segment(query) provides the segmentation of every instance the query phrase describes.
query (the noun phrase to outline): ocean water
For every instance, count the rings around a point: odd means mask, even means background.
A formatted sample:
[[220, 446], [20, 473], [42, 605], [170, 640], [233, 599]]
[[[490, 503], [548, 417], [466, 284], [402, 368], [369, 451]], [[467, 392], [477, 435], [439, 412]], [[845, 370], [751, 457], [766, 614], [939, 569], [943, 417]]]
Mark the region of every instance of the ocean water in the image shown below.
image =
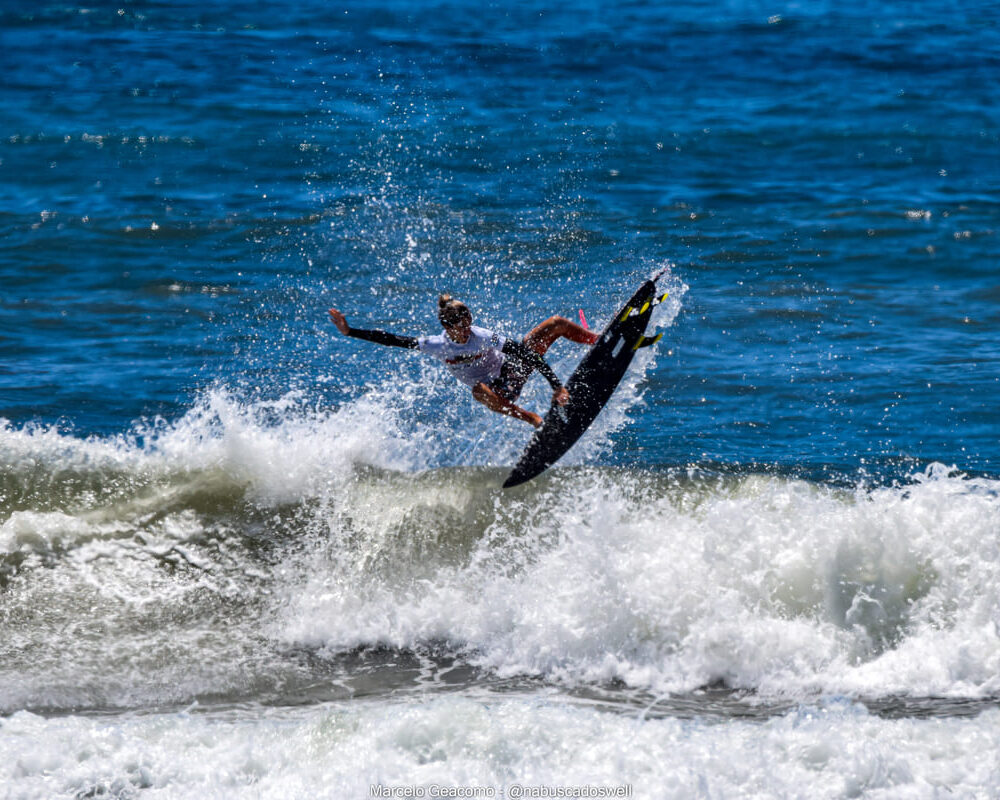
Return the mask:
[[[380, 796], [722, 798], [1000, 798], [1000, 290], [1000, 11], [994, 3], [751, 2], [377, 3], [98, 2], [2, 4], [0, 20], [0, 798], [359, 798]], [[435, 333], [438, 292], [465, 298], [479, 323], [516, 337], [553, 313], [601, 326], [641, 281], [662, 268], [669, 297], [653, 318], [662, 342], [641, 352], [610, 406], [565, 460], [523, 488], [499, 488], [532, 431], [483, 409], [444, 370], [415, 354], [339, 337], [325, 313], [335, 305], [356, 325], [413, 335]], [[558, 341], [549, 361], [564, 379], [582, 355], [580, 346]], [[548, 387], [533, 378], [523, 404], [544, 411]]]

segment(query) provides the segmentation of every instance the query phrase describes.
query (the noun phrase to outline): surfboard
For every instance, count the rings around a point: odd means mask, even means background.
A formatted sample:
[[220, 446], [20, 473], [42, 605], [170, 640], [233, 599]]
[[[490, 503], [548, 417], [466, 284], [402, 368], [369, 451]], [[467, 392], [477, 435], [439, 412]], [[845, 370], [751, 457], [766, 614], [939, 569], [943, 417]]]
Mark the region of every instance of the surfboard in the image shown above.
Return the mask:
[[504, 488], [514, 487], [533, 479], [561, 458], [578, 440], [605, 406], [620, 383], [638, 349], [656, 343], [662, 334], [647, 339], [645, 332], [654, 307], [666, 297], [656, 295], [656, 280], [662, 275], [662, 271], [643, 284], [609, 322], [597, 343], [593, 345], [566, 383], [570, 398], [565, 407], [553, 403], [541, 426], [535, 433], [504, 484]]

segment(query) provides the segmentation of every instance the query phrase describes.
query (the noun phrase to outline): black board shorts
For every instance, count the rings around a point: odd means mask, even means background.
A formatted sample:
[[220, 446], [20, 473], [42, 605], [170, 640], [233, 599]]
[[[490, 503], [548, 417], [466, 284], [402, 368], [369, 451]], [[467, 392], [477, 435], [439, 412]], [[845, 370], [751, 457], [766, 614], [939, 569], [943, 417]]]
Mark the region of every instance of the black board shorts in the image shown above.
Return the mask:
[[501, 369], [500, 375], [488, 383], [487, 386], [505, 400], [512, 403], [516, 401], [523, 390], [524, 386], [534, 370], [532, 366], [512, 354], [506, 354]]

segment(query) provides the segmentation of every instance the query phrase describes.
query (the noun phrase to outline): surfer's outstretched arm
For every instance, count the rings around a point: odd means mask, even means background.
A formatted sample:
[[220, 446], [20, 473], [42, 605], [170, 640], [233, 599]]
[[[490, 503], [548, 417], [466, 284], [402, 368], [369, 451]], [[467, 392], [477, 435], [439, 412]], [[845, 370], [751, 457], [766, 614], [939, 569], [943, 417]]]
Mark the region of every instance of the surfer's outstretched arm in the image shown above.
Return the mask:
[[378, 344], [414, 349], [418, 349], [418, 340], [414, 337], [400, 336], [380, 330], [367, 330], [352, 328], [347, 324], [345, 316], [336, 309], [329, 309], [329, 314], [331, 319], [340, 332], [344, 335], [369, 341]]

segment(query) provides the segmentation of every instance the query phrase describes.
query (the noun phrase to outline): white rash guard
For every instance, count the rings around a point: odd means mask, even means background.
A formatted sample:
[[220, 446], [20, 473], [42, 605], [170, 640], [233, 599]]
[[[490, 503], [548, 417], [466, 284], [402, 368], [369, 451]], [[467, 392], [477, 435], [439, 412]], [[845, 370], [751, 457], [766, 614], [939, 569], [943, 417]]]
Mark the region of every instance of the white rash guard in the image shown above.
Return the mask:
[[507, 340], [504, 336], [483, 328], [472, 326], [469, 339], [464, 345], [453, 341], [444, 333], [437, 335], [417, 338], [417, 346], [419, 350], [443, 362], [452, 374], [461, 382], [473, 388], [480, 382], [489, 383], [499, 377], [504, 358], [501, 349]]

